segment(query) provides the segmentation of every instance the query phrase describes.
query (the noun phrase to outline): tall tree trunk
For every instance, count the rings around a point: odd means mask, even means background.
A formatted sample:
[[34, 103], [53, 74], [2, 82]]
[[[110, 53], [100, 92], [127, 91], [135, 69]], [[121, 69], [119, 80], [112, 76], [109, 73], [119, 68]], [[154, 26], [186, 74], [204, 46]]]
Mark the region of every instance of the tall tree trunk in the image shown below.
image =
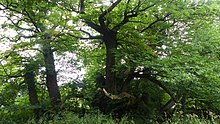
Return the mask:
[[44, 60], [45, 64], [46, 72], [46, 83], [48, 90], [50, 99], [51, 99], [52, 106], [56, 109], [60, 105], [61, 101], [60, 93], [59, 91], [59, 87], [57, 83], [57, 74], [55, 70], [55, 62], [54, 58], [53, 51], [51, 48], [50, 43], [45, 43], [43, 47]]
[[104, 40], [106, 47], [106, 85], [107, 89], [110, 93], [115, 94], [117, 92], [116, 89], [117, 88], [116, 83], [116, 74], [114, 70], [113, 71], [115, 64], [115, 51], [117, 48], [117, 46], [116, 33], [112, 32], [108, 32], [108, 33], [104, 35]]
[[[35, 106], [39, 104], [37, 92], [35, 82], [35, 76], [34, 72], [33, 65], [31, 65], [30, 63], [26, 65], [25, 68], [24, 80], [28, 87], [28, 90], [29, 100], [31, 104], [31, 105]], [[39, 113], [40, 109], [38, 108], [36, 108], [33, 110], [37, 118], [39, 115]]]

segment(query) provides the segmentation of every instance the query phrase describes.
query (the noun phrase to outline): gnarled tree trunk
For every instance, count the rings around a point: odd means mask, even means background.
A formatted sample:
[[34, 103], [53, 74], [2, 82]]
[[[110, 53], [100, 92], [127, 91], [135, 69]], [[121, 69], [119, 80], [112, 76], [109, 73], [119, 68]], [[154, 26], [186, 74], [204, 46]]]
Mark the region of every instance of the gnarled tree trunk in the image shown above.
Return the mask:
[[116, 74], [114, 70], [113, 71], [115, 64], [115, 51], [117, 48], [116, 34], [113, 32], [108, 32], [105, 36], [104, 34], [104, 39], [103, 37], [106, 47], [106, 84], [107, 90], [111, 93], [115, 94], [116, 92], [116, 87], [117, 89], [116, 82]]

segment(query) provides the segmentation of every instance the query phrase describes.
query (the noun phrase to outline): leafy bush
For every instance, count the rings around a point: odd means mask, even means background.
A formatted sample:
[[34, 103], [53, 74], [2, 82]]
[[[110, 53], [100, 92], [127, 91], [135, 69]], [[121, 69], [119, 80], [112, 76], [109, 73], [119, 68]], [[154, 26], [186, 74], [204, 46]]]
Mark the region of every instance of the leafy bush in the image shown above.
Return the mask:
[[34, 114], [33, 113], [30, 109], [32, 108], [29, 106], [21, 106], [13, 105], [15, 106], [2, 107], [0, 111], [0, 123], [3, 124], [16, 124], [18, 123], [27, 121], [30, 118], [32, 118]]

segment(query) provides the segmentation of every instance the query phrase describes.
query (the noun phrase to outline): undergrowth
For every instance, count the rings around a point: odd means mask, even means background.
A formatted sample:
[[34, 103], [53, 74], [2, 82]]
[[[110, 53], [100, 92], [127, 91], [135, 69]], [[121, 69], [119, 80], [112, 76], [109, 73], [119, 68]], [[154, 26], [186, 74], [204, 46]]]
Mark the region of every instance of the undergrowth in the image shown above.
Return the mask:
[[54, 115], [52, 119], [45, 116], [43, 116], [36, 120], [35, 118], [31, 117], [28, 118], [30, 119], [25, 118], [25, 119], [18, 118], [14, 116], [0, 117], [0, 124], [15, 124], [19, 123], [26, 124], [151, 124], [149, 123], [156, 124], [219, 124], [220, 122], [217, 118], [210, 119], [200, 118], [198, 116], [194, 115], [178, 116], [174, 116], [170, 119], [165, 120], [164, 122], [150, 121], [144, 121], [140, 122], [135, 119], [127, 117], [128, 116], [123, 117], [119, 122], [119, 120], [115, 120], [110, 116], [105, 115], [97, 113], [90, 114], [86, 114], [84, 117], [80, 117], [78, 116], [80, 115], [69, 112], [63, 112], [60, 114], [55, 116]]

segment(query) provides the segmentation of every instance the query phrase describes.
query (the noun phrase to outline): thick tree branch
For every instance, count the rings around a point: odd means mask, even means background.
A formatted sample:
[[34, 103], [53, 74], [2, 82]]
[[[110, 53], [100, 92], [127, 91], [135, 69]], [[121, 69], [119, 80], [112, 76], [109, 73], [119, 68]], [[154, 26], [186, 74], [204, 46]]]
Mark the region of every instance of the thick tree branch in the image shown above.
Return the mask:
[[28, 31], [35, 32], [33, 29], [25, 28], [22, 27], [18, 25], [20, 21], [14, 22], [10, 17], [6, 17], [15, 27], [19, 29]]
[[13, 8], [9, 8], [9, 7], [2, 4], [0, 4], [1, 5], [3, 6], [6, 11], [7, 9], [13, 11], [22, 15], [27, 15], [30, 20], [30, 21], [34, 26], [36, 29], [36, 31], [32, 29], [24, 28], [18, 25], [21, 20], [20, 20], [15, 23], [10, 17], [6, 17], [14, 26], [22, 30], [30, 31], [33, 32], [37, 32], [35, 31], [39, 32], [39, 30], [36, 24], [33, 20], [30, 15], [26, 10], [25, 8], [24, 11], [26, 14], [23, 13]]
[[112, 29], [115, 31], [116, 31], [120, 29], [124, 24], [128, 23], [130, 18], [136, 17], [139, 15], [137, 13], [133, 13], [130, 15], [129, 15], [126, 13], [125, 12], [123, 20], [117, 25]]
[[107, 92], [105, 88], [98, 88], [98, 91], [102, 92], [104, 95], [113, 100], [117, 100], [126, 99], [133, 100], [133, 102], [136, 98], [136, 97], [126, 92], [121, 92], [120, 94], [116, 95], [112, 94], [108, 92]]
[[36, 24], [29, 13], [25, 8], [24, 10], [25, 12], [30, 20], [30, 21], [34, 26], [37, 32], [41, 32], [38, 28], [37, 24]]
[[[152, 82], [156, 84], [160, 87], [167, 93], [168, 93], [173, 100], [173, 101], [177, 102], [177, 101], [173, 94], [162, 82], [158, 80], [153, 76], [152, 75], [150, 72], [140, 71], [136, 72], [130, 72], [130, 73], [126, 79], [125, 78], [124, 85], [122, 87], [121, 91], [124, 92], [126, 91], [129, 85], [130, 81], [134, 79], [135, 78], [145, 78]], [[139, 73], [141, 72], [144, 74]]]
[[104, 33], [103, 29], [98, 25], [90, 21], [85, 21], [86, 24], [98, 32], [102, 34]]
[[177, 102], [176, 98], [174, 96], [172, 92], [171, 94], [171, 91], [160, 81], [156, 79], [156, 78], [149, 74], [142, 74], [136, 73], [135, 72], [134, 77], [145, 78], [156, 84], [160, 87], [167, 93], [168, 93], [175, 102]]
[[105, 25], [105, 21], [104, 23], [105, 20], [104, 17], [114, 9], [122, 0], [118, 0], [112, 4], [109, 8], [101, 13], [99, 17], [99, 22], [102, 27], [106, 26]]
[[153, 4], [148, 6], [138, 11], [141, 12], [142, 12], [147, 10], [156, 5], [155, 3]]
[[[40, 32], [36, 24], [33, 20], [29, 13], [28, 13], [26, 9], [23, 10], [25, 13], [22, 12], [17, 10], [16, 9], [17, 6], [13, 6], [12, 4], [14, 3], [7, 3], [7, 6], [3, 5], [5, 4], [0, 3], [0, 5], [4, 7], [3, 10], [7, 10], [7, 9], [14, 12], [18, 13], [22, 15], [26, 15], [29, 19], [32, 24], [33, 24], [36, 29], [36, 31], [32, 29], [29, 29], [21, 27], [18, 25], [19, 21], [16, 23], [9, 17], [7, 17], [9, 21], [10, 20], [14, 26], [22, 30], [25, 30], [35, 32]], [[14, 8], [11, 8], [12, 6]], [[10, 5], [11, 7], [9, 7]]]
[[[7, 5], [5, 5], [2, 3], [0, 3], [0, 4], [3, 8], [0, 9], [1, 10], [7, 10], [7, 9], [17, 13], [22, 14], [21, 12], [15, 9], [12, 9], [18, 7], [18, 4], [16, 3], [9, 3], [7, 0]], [[14, 8], [9, 8], [9, 6], [13, 7]], [[12, 5], [15, 4], [17, 5]]]
[[88, 32], [84, 30], [81, 29], [79, 30], [89, 36], [88, 38], [95, 39], [102, 39], [104, 37], [100, 35], [98, 36], [93, 36]]
[[[105, 33], [104, 32], [102, 27], [96, 24], [91, 21], [89, 21], [85, 20], [84, 22], [93, 29], [100, 33], [101, 34]], [[79, 3], [80, 14], [84, 14], [85, 12], [85, 7], [84, 3], [85, 1], [84, 0], [80, 0]]]
[[162, 21], [166, 21], [166, 18], [170, 16], [172, 14], [170, 13], [166, 14], [163, 18], [160, 18], [151, 23], [145, 28], [141, 31], [141, 33], [147, 30], [152, 27], [152, 26], [158, 22]]
[[102, 12], [100, 16], [103, 17], [112, 11], [122, 0], [118, 0], [112, 4], [108, 9]]
[[[150, 8], [154, 6], [155, 5], [157, 4], [153, 4], [148, 6], [143, 9], [139, 10], [137, 9], [141, 7], [141, 5], [140, 1], [139, 1], [137, 6], [135, 7], [131, 11], [127, 11], [127, 10], [124, 12], [124, 17], [122, 21], [113, 28], [113, 30], [117, 30], [116, 31], [120, 29], [120, 27], [121, 27], [127, 23], [132, 21], [128, 20], [131, 18], [137, 17], [139, 14], [139, 12], [141, 12], [145, 11]], [[130, 1], [129, 1], [126, 3], [129, 4]], [[127, 4], [127, 8], [128, 8], [128, 6]]]

